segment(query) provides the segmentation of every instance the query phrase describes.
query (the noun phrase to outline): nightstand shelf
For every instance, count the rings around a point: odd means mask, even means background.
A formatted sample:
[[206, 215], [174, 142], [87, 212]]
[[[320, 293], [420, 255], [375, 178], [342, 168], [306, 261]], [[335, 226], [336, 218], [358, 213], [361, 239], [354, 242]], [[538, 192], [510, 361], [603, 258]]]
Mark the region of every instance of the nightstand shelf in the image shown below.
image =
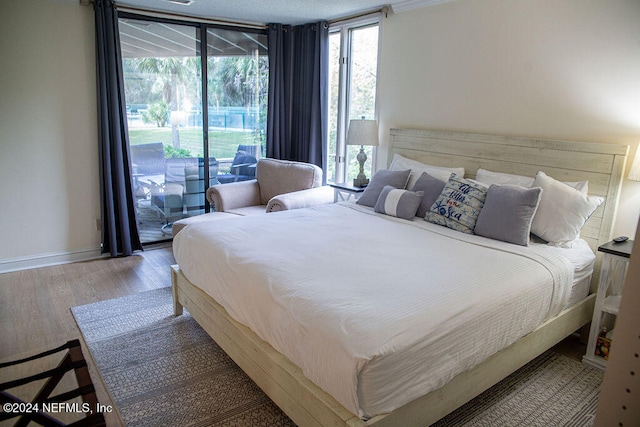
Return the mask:
[[334, 189], [334, 202], [347, 201], [353, 199], [357, 201], [364, 191], [366, 187], [354, 187], [353, 185], [346, 183], [336, 183], [332, 184], [328, 184]]
[[606, 297], [602, 306], [601, 311], [617, 316], [619, 309], [622, 295], [614, 295], [612, 296]]
[[622, 243], [609, 242], [599, 247], [598, 251], [603, 253], [602, 268], [597, 293], [586, 352], [583, 358], [583, 362], [602, 369], [606, 368], [608, 353], [612, 342], [604, 331], [612, 332], [621, 302], [623, 286], [631, 252], [633, 241], [629, 240]]

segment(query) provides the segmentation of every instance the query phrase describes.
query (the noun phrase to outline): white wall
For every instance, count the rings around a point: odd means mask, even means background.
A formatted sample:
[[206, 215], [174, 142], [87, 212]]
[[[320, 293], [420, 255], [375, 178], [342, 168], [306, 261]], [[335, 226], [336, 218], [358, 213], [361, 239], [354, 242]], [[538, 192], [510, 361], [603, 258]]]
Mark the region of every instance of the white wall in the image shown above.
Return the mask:
[[[414, 127], [627, 144], [632, 146], [632, 156], [640, 137], [640, 0], [458, 0], [391, 16], [383, 21], [381, 39], [379, 106], [382, 142], [386, 146], [389, 127]], [[0, 258], [0, 270], [92, 257], [99, 253], [100, 235], [94, 223], [100, 215], [96, 112], [93, 10], [70, 0], [3, 0], [0, 22]], [[640, 184], [626, 181], [614, 234], [634, 235], [640, 208]], [[387, 163], [382, 146], [378, 156], [378, 168]]]
[[3, 0], [0, 18], [0, 162], [0, 271], [90, 257], [99, 254], [100, 238], [95, 222], [100, 215], [96, 105], [96, 90], [94, 56], [94, 28], [92, 8], [75, 3], [38, 0]]
[[[640, 0], [457, 0], [451, 2], [393, 15], [383, 21], [379, 78], [379, 118], [383, 140], [377, 161], [378, 169], [386, 165], [385, 147], [388, 141], [388, 130], [392, 127], [408, 127], [623, 144], [630, 145], [632, 156], [640, 139]], [[614, 234], [634, 235], [640, 211], [640, 183], [625, 181]]]

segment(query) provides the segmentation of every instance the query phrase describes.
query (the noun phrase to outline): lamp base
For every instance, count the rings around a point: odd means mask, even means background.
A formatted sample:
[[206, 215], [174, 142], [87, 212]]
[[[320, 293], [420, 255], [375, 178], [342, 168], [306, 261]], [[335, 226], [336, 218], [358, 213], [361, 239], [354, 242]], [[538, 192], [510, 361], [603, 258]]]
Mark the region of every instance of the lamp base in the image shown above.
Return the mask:
[[354, 178], [353, 182], [353, 186], [356, 187], [366, 187], [369, 183], [369, 179], [365, 178]]
[[364, 150], [364, 146], [362, 144], [356, 158], [359, 164], [359, 172], [355, 179], [354, 177], [353, 186], [356, 187], [366, 187], [369, 183], [369, 179], [367, 179], [364, 170], [364, 165], [367, 159], [367, 156]]

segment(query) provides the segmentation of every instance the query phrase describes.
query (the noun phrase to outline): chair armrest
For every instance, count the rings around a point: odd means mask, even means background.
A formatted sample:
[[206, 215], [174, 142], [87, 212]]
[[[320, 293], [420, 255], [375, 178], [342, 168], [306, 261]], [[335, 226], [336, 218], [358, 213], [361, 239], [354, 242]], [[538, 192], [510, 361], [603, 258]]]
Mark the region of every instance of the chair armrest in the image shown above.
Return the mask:
[[241, 164], [236, 164], [231, 166], [230, 169], [237, 169], [241, 167], [247, 166], [251, 166], [257, 164], [255, 163], [239, 163]]
[[260, 194], [258, 182], [255, 180], [249, 180], [217, 185], [208, 188], [206, 195], [207, 199], [212, 205], [215, 212], [223, 212], [227, 210], [251, 206], [260, 205]]
[[275, 196], [269, 200], [266, 208], [266, 212], [272, 212], [309, 207], [334, 202], [334, 190], [329, 186], [322, 186], [320, 187], [312, 188], [288, 193]]

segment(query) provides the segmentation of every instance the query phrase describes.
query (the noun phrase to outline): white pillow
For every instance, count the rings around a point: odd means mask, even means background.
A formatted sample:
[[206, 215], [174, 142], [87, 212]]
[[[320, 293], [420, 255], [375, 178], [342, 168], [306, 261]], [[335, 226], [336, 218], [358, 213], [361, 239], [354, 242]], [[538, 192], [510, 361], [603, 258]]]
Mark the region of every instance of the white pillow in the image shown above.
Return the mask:
[[581, 230], [588, 219], [604, 199], [594, 196], [589, 196], [567, 185], [548, 176], [544, 172], [538, 171], [532, 187], [539, 187], [543, 189], [538, 209], [532, 221], [531, 232], [551, 244], [559, 246], [570, 246], [570, 242], [578, 238]]
[[446, 182], [447, 182], [452, 172], [462, 178], [465, 172], [464, 168], [451, 168], [429, 165], [415, 160], [409, 159], [401, 155], [396, 153], [392, 160], [389, 170], [404, 170], [409, 169], [411, 170], [408, 182], [406, 188], [411, 189], [423, 172], [426, 172], [433, 177]]
[[[492, 184], [509, 185], [518, 185], [523, 187], [530, 188], [533, 186], [534, 178], [525, 176], [491, 171], [479, 168], [476, 174], [476, 180], [488, 186]], [[568, 185], [578, 190], [584, 194], [588, 194], [588, 181], [581, 181], [579, 182], [563, 182]]]
[[535, 178], [518, 175], [496, 172], [491, 171], [479, 168], [476, 174], [476, 180], [487, 185], [496, 184], [505, 185], [516, 185], [528, 188], [531, 188]]

